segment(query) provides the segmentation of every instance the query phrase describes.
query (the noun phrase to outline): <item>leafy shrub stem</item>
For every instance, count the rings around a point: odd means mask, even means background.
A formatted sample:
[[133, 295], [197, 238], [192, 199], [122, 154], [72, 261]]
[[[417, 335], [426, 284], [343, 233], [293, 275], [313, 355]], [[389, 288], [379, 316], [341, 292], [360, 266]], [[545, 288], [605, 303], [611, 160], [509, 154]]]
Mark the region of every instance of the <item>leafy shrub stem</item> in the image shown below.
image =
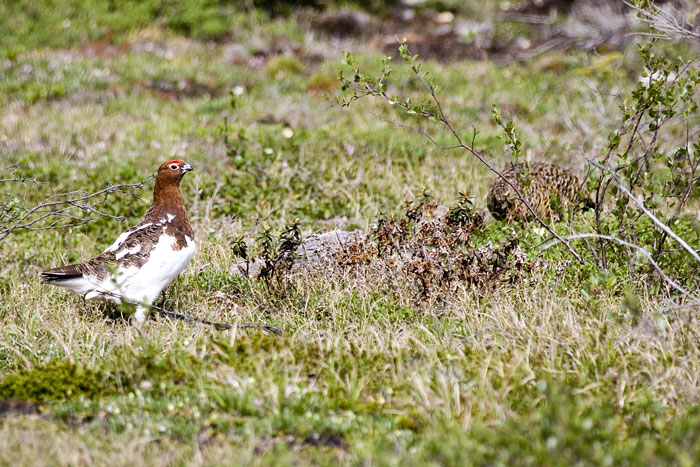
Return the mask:
[[[403, 100], [388, 95], [385, 80], [391, 75], [390, 57], [384, 57], [382, 75], [377, 79], [361, 71], [357, 66], [352, 56], [345, 52], [344, 56], [346, 64], [351, 67], [354, 75], [352, 79], [345, 78], [341, 73], [340, 77], [343, 91], [350, 89], [355, 93], [348, 99], [343, 99], [336, 97], [336, 102], [343, 106], [348, 106], [355, 101], [367, 96], [378, 97], [405, 110], [410, 114], [418, 115], [445, 126], [456, 140], [457, 144], [453, 146], [442, 146], [431, 137], [427, 139], [442, 149], [452, 149], [461, 148], [467, 150], [492, 172], [510, 186], [538, 223], [560, 242], [564, 244], [573, 257], [581, 264], [585, 264], [584, 260], [571, 246], [569, 242], [558, 234], [535, 212], [526, 198], [516, 184], [511, 181], [489, 163], [484, 156], [471, 145], [466, 143], [444, 112], [442, 105], [436, 94], [434, 85], [429, 82], [417, 61], [418, 55], [412, 54], [409, 50], [405, 39], [400, 41], [399, 50], [401, 56], [409, 65], [413, 73], [420, 81], [423, 87], [429, 94], [434, 104], [413, 103], [409, 97]], [[400, 126], [408, 127], [424, 136], [428, 136], [424, 131], [401, 123]]]
[[680, 237], [671, 230], [668, 226], [663, 223], [652, 213], [645, 207], [643, 202], [636, 198], [624, 185], [618, 176], [609, 167], [599, 164], [592, 160], [587, 158], [587, 162], [588, 162], [601, 170], [608, 172], [615, 182], [619, 190], [623, 192], [627, 197], [637, 205], [644, 214], [648, 217], [661, 229], [669, 236], [675, 240], [700, 264], [700, 255]]
[[[638, 245], [634, 244], [613, 236], [593, 233], [584, 233], [571, 235], [565, 237], [567, 240], [571, 240], [593, 238], [613, 241], [629, 248], [631, 248], [639, 252], [649, 260], [652, 266], [667, 283], [679, 292], [692, 300], [694, 304], [700, 304], [700, 297], [695, 296], [668, 276], [645, 249]], [[559, 242], [555, 239], [545, 244], [541, 249], [545, 250]]]

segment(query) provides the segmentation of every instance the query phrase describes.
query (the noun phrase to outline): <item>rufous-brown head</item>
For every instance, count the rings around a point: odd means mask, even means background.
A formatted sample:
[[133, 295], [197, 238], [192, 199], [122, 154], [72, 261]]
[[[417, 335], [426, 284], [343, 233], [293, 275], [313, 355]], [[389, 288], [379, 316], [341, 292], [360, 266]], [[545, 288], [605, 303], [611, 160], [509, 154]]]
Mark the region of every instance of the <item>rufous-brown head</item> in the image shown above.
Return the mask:
[[158, 170], [155, 181], [153, 203], [147, 214], [147, 218], [154, 217], [159, 219], [165, 213], [170, 213], [174, 215], [178, 212], [184, 213], [185, 211], [181, 196], [179, 187], [180, 181], [186, 172], [193, 170], [192, 167], [183, 160], [173, 160], [161, 165]]
[[173, 184], [177, 185], [186, 172], [193, 170], [192, 167], [183, 160], [172, 160], [161, 165], [158, 170], [156, 177], [156, 184], [166, 185]]

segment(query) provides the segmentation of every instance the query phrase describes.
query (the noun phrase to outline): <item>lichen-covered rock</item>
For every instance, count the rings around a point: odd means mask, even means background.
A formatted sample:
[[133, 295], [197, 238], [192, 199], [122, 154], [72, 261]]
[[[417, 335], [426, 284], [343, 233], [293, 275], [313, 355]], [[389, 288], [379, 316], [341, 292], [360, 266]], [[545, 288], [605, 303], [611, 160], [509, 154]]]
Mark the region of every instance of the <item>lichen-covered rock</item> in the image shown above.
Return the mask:
[[[334, 230], [329, 232], [316, 232], [307, 237], [297, 248], [295, 252], [296, 256], [291, 269], [292, 272], [303, 270], [316, 271], [330, 261], [334, 261], [337, 254], [348, 244], [356, 241], [365, 234], [358, 230], [351, 232], [339, 230]], [[232, 274], [255, 278], [259, 277], [265, 265], [265, 260], [255, 258], [234, 264], [231, 270]]]

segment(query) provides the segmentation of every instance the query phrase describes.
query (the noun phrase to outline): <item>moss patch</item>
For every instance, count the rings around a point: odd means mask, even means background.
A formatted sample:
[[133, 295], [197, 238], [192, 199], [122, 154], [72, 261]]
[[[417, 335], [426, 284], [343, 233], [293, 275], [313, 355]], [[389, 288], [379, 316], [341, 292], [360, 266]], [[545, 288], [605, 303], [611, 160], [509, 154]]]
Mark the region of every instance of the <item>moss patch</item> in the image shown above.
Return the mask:
[[26, 400], [37, 401], [65, 400], [83, 395], [89, 398], [99, 394], [103, 394], [106, 389], [105, 378], [99, 373], [62, 359], [54, 359], [45, 364], [35, 366], [30, 369], [23, 369], [17, 372], [6, 376], [0, 380], [0, 399], [15, 398]]

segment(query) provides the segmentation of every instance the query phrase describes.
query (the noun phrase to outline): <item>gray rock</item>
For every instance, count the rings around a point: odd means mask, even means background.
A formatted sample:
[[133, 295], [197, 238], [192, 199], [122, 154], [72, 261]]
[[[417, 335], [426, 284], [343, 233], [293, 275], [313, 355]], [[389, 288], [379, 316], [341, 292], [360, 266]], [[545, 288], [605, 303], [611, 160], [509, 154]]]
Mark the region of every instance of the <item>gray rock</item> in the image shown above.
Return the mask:
[[[359, 230], [351, 232], [339, 230], [335, 230], [328, 232], [316, 232], [307, 237], [299, 246], [296, 251], [296, 256], [292, 268], [292, 272], [310, 271], [318, 269], [328, 262], [332, 260], [334, 255], [352, 241], [356, 241], [365, 236], [365, 233]], [[231, 274], [255, 278], [259, 277], [261, 271], [264, 265], [264, 261], [258, 258], [255, 258], [234, 264], [231, 269]]]

